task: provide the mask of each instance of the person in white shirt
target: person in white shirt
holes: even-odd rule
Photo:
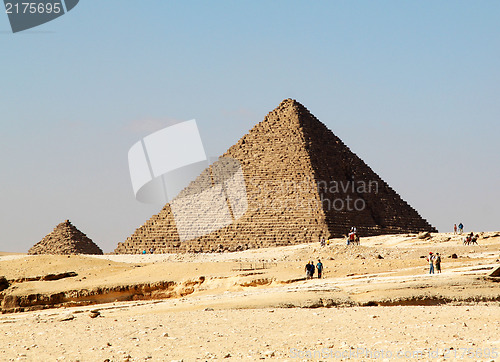
[[[429,268],[430,266],[429,273],[430,274],[434,274],[434,261],[436,257],[435,256],[431,251],[427,260],[429,263]]]

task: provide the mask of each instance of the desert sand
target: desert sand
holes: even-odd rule
[[[462,236],[435,233],[431,238],[420,239],[415,235],[394,235],[362,238],[360,246],[346,245],[343,239],[333,239],[326,248],[314,243],[229,253],[73,256],[0,254],[0,273],[10,284],[1,294],[3,313],[0,317],[0,360],[65,361],[153,361],[231,359],[255,360],[266,359],[289,360],[451,360],[500,361],[500,278],[490,276],[500,265],[500,233],[482,233],[478,245],[462,245]],[[304,266],[309,259],[317,263],[320,257],[325,267],[323,279],[305,280]],[[426,258],[430,250],[442,254],[442,274],[429,275]]]

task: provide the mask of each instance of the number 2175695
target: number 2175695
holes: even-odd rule
[[[58,14],[62,12],[61,3],[49,3],[51,2],[43,3],[37,3],[24,2],[20,3],[5,3],[6,9],[6,14],[44,14],[42,13],[53,14],[51,13]]]

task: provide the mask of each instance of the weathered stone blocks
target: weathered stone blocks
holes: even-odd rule
[[[245,212],[232,217],[235,221],[229,225],[212,231],[197,227],[203,217],[201,210],[219,205],[213,202],[214,195],[202,195],[198,204],[174,199],[116,248],[115,253],[137,253],[154,246],[156,252],[216,252],[285,245],[316,241],[322,236],[326,238],[345,235],[353,225],[362,236],[390,233],[405,233],[436,230],[411,207],[337,137],[302,105],[294,100],[286,99],[222,156],[238,160],[242,170],[246,193]],[[216,184],[211,170],[207,169],[179,195],[194,194],[207,187],[207,180],[211,180],[212,186]],[[182,207],[183,225],[177,225],[171,208],[177,201]],[[226,208],[220,203],[220,223],[227,221]],[[179,237],[186,230],[190,230],[193,238]],[[226,185],[228,189],[236,188],[237,181],[233,180]]]
[[[64,255],[77,254],[95,254],[102,255],[103,253],[101,249],[90,239],[67,220],[66,221],[57,225],[52,232],[47,235],[39,242],[29,249],[28,254],[32,255],[43,254],[60,254]]]

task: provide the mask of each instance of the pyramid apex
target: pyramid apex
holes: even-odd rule
[[[305,106],[296,100],[291,98],[287,98],[282,101],[281,102],[278,107],[273,110],[275,111],[270,112],[270,114],[275,113],[287,114],[289,116],[293,114],[295,114],[301,116],[310,115],[315,118],[309,111]]]
[[[300,106],[298,107],[303,107],[302,103],[301,105],[297,100],[291,98],[287,98],[282,101],[278,107],[279,108],[286,108],[295,107]]]
[[[284,105],[297,103],[298,102],[294,99],[290,98],[287,98],[283,100],[280,104],[280,105]]]
[[[69,219],[66,219],[66,220],[60,223],[56,226],[56,228],[67,227],[73,226]]]

